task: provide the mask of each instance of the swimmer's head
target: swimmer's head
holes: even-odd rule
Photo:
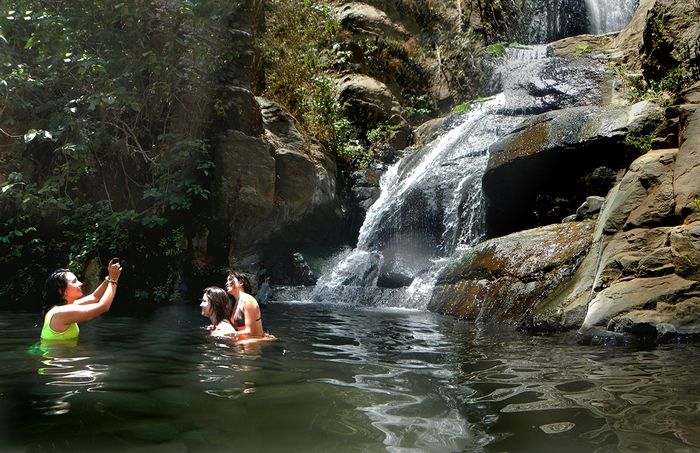
[[[68,286],[68,282],[67,275],[71,272],[67,269],[57,269],[51,273],[45,282],[44,286],[43,295],[44,305],[50,306],[65,304],[65,293]]]
[[[226,289],[229,294],[233,294],[238,289],[239,289],[251,295],[252,291],[250,281],[247,276],[239,272],[234,271],[230,271],[227,280],[226,285]]]
[[[200,305],[202,316],[210,317],[215,325],[226,319],[230,318],[232,310],[231,303],[226,291],[218,287],[209,287],[204,289],[203,294],[202,301]]]

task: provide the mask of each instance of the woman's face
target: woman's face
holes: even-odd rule
[[[229,294],[233,294],[234,293],[241,288],[241,284],[236,277],[232,276],[229,276],[226,283],[226,289]]]
[[[66,272],[65,277],[67,284],[66,288],[63,294],[65,300],[71,302],[83,296],[82,284],[72,272]]]
[[[211,309],[211,303],[209,300],[208,296],[204,295],[200,304],[201,311],[201,315],[205,317],[210,317]]]

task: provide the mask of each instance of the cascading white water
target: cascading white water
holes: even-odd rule
[[[483,236],[483,197],[481,191],[481,178],[488,162],[488,146],[522,120],[518,117],[504,116],[498,113],[504,106],[505,95],[501,94],[488,100],[476,103],[459,120],[456,126],[425,148],[399,162],[386,171],[382,179],[380,196],[368,211],[360,231],[357,247],[318,282],[314,296],[316,300],[350,301],[359,299],[374,304],[409,306],[416,309],[416,298],[423,300],[420,282],[426,282],[425,276],[416,280],[416,275],[429,269],[442,257],[450,255],[458,245],[472,244]],[[378,291],[374,289],[387,277],[400,278],[407,284],[414,282],[409,292],[416,297],[402,297],[394,291]]]
[[[589,21],[589,32],[593,34],[601,34],[620,31],[629,23],[633,15],[639,4],[639,0],[585,0],[587,14]]]
[[[435,141],[405,157],[389,169],[382,178],[380,196],[367,213],[359,235],[357,247],[336,264],[331,271],[321,276],[311,297],[315,301],[424,309],[428,304],[437,273],[458,254],[484,237],[484,204],[481,181],[489,160],[488,150],[490,146],[513,131],[531,115],[558,108],[600,102],[600,91],[591,69],[583,67],[579,60],[568,60],[552,56],[548,46],[515,46],[507,49],[505,57],[499,59],[493,78],[492,92],[499,93],[483,101],[474,102],[466,113],[451,118],[452,127]]]

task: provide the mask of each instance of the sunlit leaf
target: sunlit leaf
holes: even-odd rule
[[[24,139],[25,143],[28,143],[32,141],[37,136],[37,132],[35,129],[31,129],[26,133],[24,135]]]

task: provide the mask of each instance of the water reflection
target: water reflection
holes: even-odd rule
[[[220,398],[237,399],[244,395],[255,393],[256,389],[256,384],[252,377],[255,372],[260,372],[262,368],[254,362],[260,358],[264,343],[238,342],[228,338],[205,336],[201,349],[202,361],[198,364],[199,382],[208,384],[203,393]],[[203,333],[208,336],[208,331]]]
[[[38,328],[16,328],[31,323],[21,316],[0,314],[0,326],[7,333],[0,341],[0,451],[43,451],[58,445],[74,450],[103,449],[114,451],[175,447],[182,451],[229,451],[235,438],[236,449],[259,451],[502,451],[517,452],[700,451],[700,401],[697,388],[699,345],[673,345],[643,349],[628,346],[580,345],[575,337],[533,337],[508,329],[465,323],[419,311],[344,308],[312,304],[276,304],[265,308],[264,319],[280,340],[252,348],[209,336],[196,313],[186,306],[163,307],[144,317],[108,317],[85,324],[79,344],[27,354],[27,347],[36,342]]]
[[[416,448],[422,451],[458,451],[479,443],[474,433],[469,431],[468,425],[458,411],[458,404],[449,395],[456,376],[456,369],[445,359],[453,347],[433,319],[421,312],[387,310],[357,313],[329,312],[308,325],[308,334],[314,337],[312,354],[330,362],[349,366],[343,370],[352,372],[339,377],[317,377],[316,382],[343,388],[357,404],[356,408],[369,418],[373,427],[384,434],[383,443],[388,451],[401,451],[407,448]],[[396,322],[397,312],[402,322]]]
[[[109,371],[109,366],[105,364],[93,363],[88,348],[78,346],[78,339],[51,341],[41,340],[32,350],[41,354],[40,365],[37,370],[37,374],[41,376],[45,386],[62,388],[58,393],[52,390],[46,392],[46,399],[40,399],[33,402],[34,406],[45,415],[64,415],[70,411],[71,405],[68,399],[85,392],[100,391],[104,377]]]
[[[484,343],[500,349],[499,353],[484,354],[469,346],[461,350],[463,396],[468,419],[493,435],[495,440],[488,450],[528,451],[587,442],[579,451],[591,451],[591,445],[598,445],[595,451],[690,451],[689,447],[700,448],[700,415],[697,391],[691,377],[700,372],[700,367],[694,357],[697,347],[690,347],[686,358],[680,350],[670,354],[665,346],[649,351],[639,351],[632,348],[610,349],[606,347],[575,345],[577,353],[572,355],[572,346],[558,339],[538,338],[522,338],[511,343],[501,342],[497,345],[495,339],[509,336],[494,331],[482,338],[477,333],[462,344],[475,346]]]

